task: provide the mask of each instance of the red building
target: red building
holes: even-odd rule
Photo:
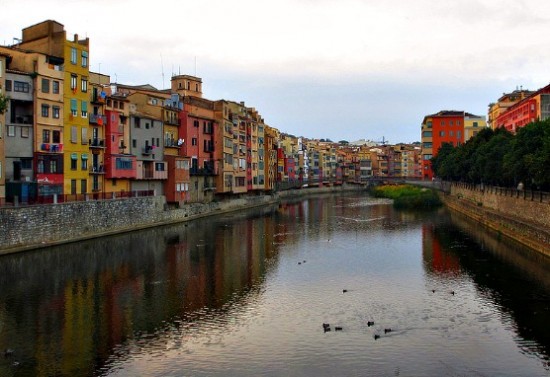
[[[129,149],[124,140],[124,127],[120,121],[121,115],[118,111],[110,110],[105,110],[106,125],[105,130],[105,146],[106,148],[104,157],[105,163],[104,171],[107,179],[135,179],[137,175],[137,171],[136,156],[130,154],[124,153],[126,149]]]
[[[168,164],[168,175],[165,190],[165,194],[167,202],[172,203],[180,203],[182,204],[189,201],[189,187],[190,179],[189,158],[185,157],[166,155],[165,158]]]
[[[495,124],[495,128],[503,127],[513,133],[515,133],[517,129],[522,127],[537,120],[544,120],[550,116],[550,85],[549,85],[535,92],[513,105],[496,117]]]

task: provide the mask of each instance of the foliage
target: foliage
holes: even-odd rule
[[[394,207],[397,208],[412,208],[417,209],[421,208],[425,209],[440,206],[441,202],[436,192],[432,190],[409,185],[383,185],[374,187],[371,191],[371,194],[376,197],[381,197],[393,199]]]
[[[4,95],[1,92],[0,95],[0,114],[4,114],[7,110],[9,103],[10,98],[9,97]]]
[[[436,176],[445,180],[459,181],[477,184],[481,183],[509,187],[517,185],[519,182],[523,182],[526,188],[541,189],[550,189],[550,120],[537,121],[520,128],[515,136],[502,127],[495,130],[483,129],[474,137],[462,145],[455,147],[450,144],[443,144],[436,156],[431,159],[432,167]]]

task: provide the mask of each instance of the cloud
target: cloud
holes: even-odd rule
[[[10,43],[12,37],[20,37],[21,29],[47,19],[53,19],[65,25],[68,35],[76,33],[91,38],[90,69],[111,75],[114,81],[130,84],[151,84],[159,88],[168,87],[171,73],[196,74],[203,78],[206,98],[222,98],[246,102],[260,111],[268,123],[283,130],[306,136],[353,139],[387,137],[393,142],[419,139],[419,123],[424,115],[444,109],[464,110],[480,115],[485,115],[488,103],[519,85],[535,89],[548,83],[546,63],[550,56],[540,37],[550,33],[550,2],[542,0],[396,0],[389,2],[370,0],[213,0],[191,1],[165,0],[152,4],[143,0],[95,1],[82,0],[72,1],[51,0],[46,7],[42,1],[28,0],[22,13],[20,1],[3,0],[2,13],[17,16],[5,17],[0,26],[0,40]]]

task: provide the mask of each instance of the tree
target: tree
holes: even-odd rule
[[[4,95],[1,92],[0,94],[0,115],[5,113],[7,110],[10,98],[9,97]]]

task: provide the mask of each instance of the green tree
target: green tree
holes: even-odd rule
[[[0,94],[0,114],[4,114],[7,110],[9,102],[9,97],[4,95],[1,92]]]

